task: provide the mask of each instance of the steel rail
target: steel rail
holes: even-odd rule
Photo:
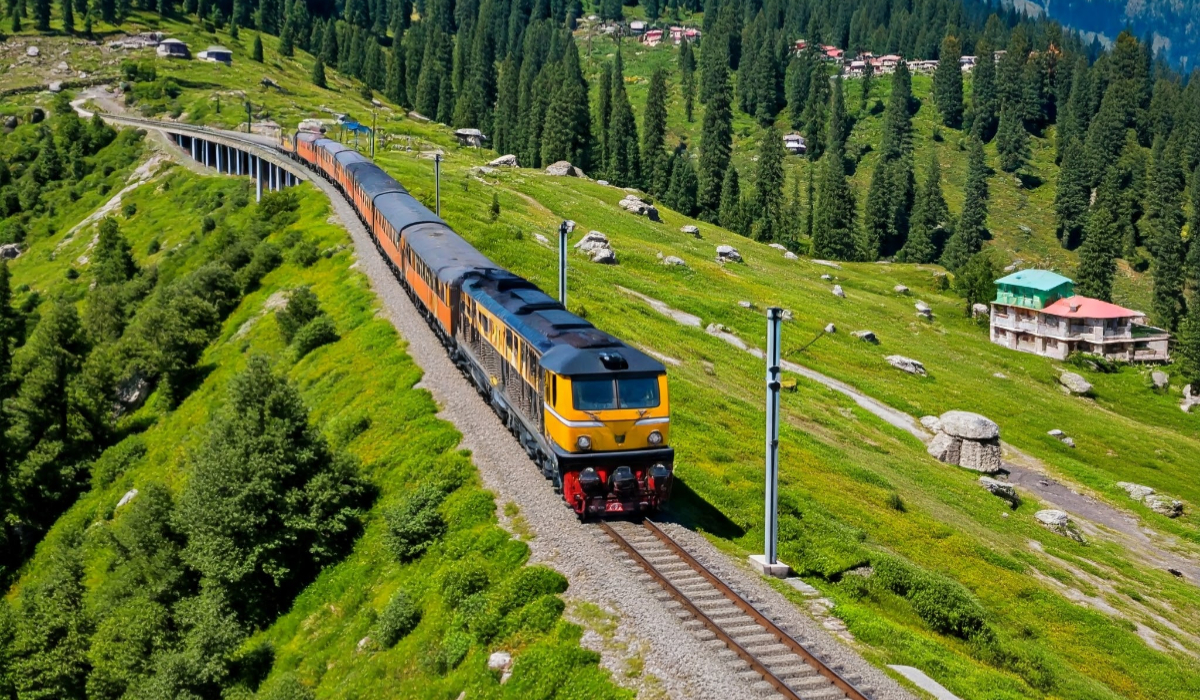
[[[677,588],[622,536],[605,521],[599,521],[600,527],[673,598],[749,665],[751,669],[758,673],[784,697],[790,700],[804,700],[801,696],[794,691],[781,679],[776,676],[752,654],[738,643]]]
[[[846,694],[848,700],[868,700],[865,696],[837,673],[816,657],[797,641],[781,629],[693,557],[652,521],[647,519],[643,521],[644,527],[661,541],[673,553],[685,562],[739,608],[774,636],[780,642],[801,658],[834,686]]]

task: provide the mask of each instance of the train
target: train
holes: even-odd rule
[[[674,450],[670,445],[670,402],[666,368],[661,362],[594,326],[529,281],[489,260],[368,157],[316,131],[301,130],[281,136],[281,148],[291,157],[334,185],[348,199],[372,238],[374,246],[456,364],[580,519],[655,512],[668,501],[674,476]]]

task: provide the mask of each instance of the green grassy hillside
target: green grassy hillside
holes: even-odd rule
[[[1136,515],[1161,545],[1195,558],[1200,543],[1200,527],[1192,510],[1200,495],[1194,475],[1200,424],[1178,410],[1178,384],[1161,394],[1150,391],[1145,370],[1128,366],[1113,375],[1081,370],[1096,386],[1094,399],[1067,397],[1055,385],[1060,364],[992,346],[983,327],[964,316],[962,300],[938,289],[934,266],[846,264],[835,271],[702,223],[700,241],[678,231],[691,221],[665,209],[658,225],[617,208],[623,190],[523,169],[479,175],[471,170],[495,154],[452,146],[448,130],[383,110],[379,124],[401,147],[446,149],[442,187],[443,217],[486,254],[552,292],[557,252],[536,237],[552,235],[565,217],[579,223],[574,239],[594,228],[608,234],[621,264],[607,268],[573,256],[569,280],[573,310],[628,341],[679,361],[670,367],[680,487],[670,515],[709,534],[719,545],[738,555],[761,548],[762,363],[701,330],[681,326],[622,289],[631,289],[728,328],[751,345],[762,346],[764,306],[791,308],[796,318],[785,326],[784,357],[841,380],[913,416],[965,408],[996,419],[1007,442],[1043,461],[1049,474]],[[784,400],[781,543],[783,559],[837,603],[835,610],[873,661],[917,665],[963,698],[1190,698],[1200,692],[1200,591],[1102,533],[1089,533],[1087,545],[1072,542],[1037,526],[1032,514],[1044,506],[1030,500],[1011,511],[975,483],[976,475],[932,461],[917,438],[884,423],[837,393],[802,378]],[[1070,256],[1057,249],[1050,226],[1054,170],[1052,150],[1044,139],[1034,143],[1034,168],[1045,183],[1028,191],[998,175],[991,179],[993,245],[1016,257],[1070,271]],[[212,103],[213,83],[255,94],[259,74],[267,74],[297,95],[307,95],[305,58],[263,68],[245,59],[245,35],[233,69],[195,63],[161,65],[160,72],[189,80],[175,102],[197,122],[233,124],[238,116],[197,107]],[[958,207],[966,164],[956,134],[944,129],[941,143],[932,139],[933,123],[925,106],[917,116],[918,150],[940,149],[951,209]],[[378,161],[425,202],[433,204],[432,163],[411,150],[381,152]],[[301,670],[319,667],[318,642],[301,641],[306,616],[294,612],[269,632]],[[1184,517],[1172,521],[1128,500],[1116,481],[1142,482],[1189,503]],[[265,113],[288,126],[301,116],[324,116],[317,107],[271,91],[256,93]],[[644,75],[653,60],[670,60],[672,47],[630,53],[626,66],[636,112],[644,98]],[[320,96],[319,103],[363,117],[362,104],[348,85]],[[735,161],[744,168],[751,158],[757,130],[739,115]],[[896,353],[923,361],[930,376],[915,377],[891,368],[882,358]],[[362,598],[359,589],[327,574],[313,589]],[[320,415],[334,415],[335,394],[319,394],[318,383],[304,389]],[[736,245],[746,263],[721,266],[714,261],[715,245]],[[1141,282],[1128,277],[1118,289],[1117,298],[1141,306]],[[331,620],[337,650],[363,629]],[[383,565],[358,558],[372,540],[369,532],[354,555],[336,570]],[[299,380],[309,371],[334,345],[290,370]],[[859,342],[848,334],[864,328],[877,333],[880,346]],[[878,127],[877,117],[865,117],[856,125],[854,140]],[[913,314],[917,298],[934,307],[933,323]],[[1075,438],[1074,450],[1045,434],[1055,427]],[[683,257],[688,267],[662,267],[657,254]],[[676,133],[696,133],[680,121],[674,101],[670,121]],[[839,329],[801,350],[830,321]],[[861,192],[871,159],[868,155],[856,174]],[[866,564],[876,573],[868,579],[846,573]],[[494,223],[487,212],[495,194],[502,212]],[[339,306],[317,288],[343,328]],[[244,308],[232,317],[227,330],[253,312]],[[845,288],[847,299],[829,293],[834,282]],[[306,594],[296,610],[317,610]],[[908,297],[892,293],[896,283],[910,287]],[[916,79],[917,95],[928,93],[928,81]]]

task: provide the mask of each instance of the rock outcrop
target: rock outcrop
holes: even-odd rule
[[[840,285],[834,285],[832,290],[832,294],[838,297],[842,298],[846,298],[846,294]]]
[[[744,262],[736,248],[728,245],[718,245],[716,248],[716,258],[717,262]]]
[[[667,256],[662,260],[662,264],[670,266],[681,266],[686,267],[686,264],[684,260],[676,256]]]
[[[604,264],[617,264],[617,260],[609,240],[605,234],[592,230],[573,246],[578,250],[588,255],[593,262]]]
[[[18,243],[9,243],[7,244],[0,245],[0,259],[5,260],[15,259],[21,255],[22,251],[21,245]]]
[[[1035,519],[1044,527],[1055,533],[1081,543],[1085,540],[1065,511],[1051,509],[1039,511],[1035,514]]]
[[[1079,374],[1071,372],[1062,372],[1058,380],[1064,392],[1074,395],[1081,396],[1090,394],[1093,388],[1091,384]]]
[[[1151,374],[1151,381],[1154,389],[1160,391],[1165,389],[1169,386],[1170,378],[1167,373],[1160,370],[1154,370]]]
[[[852,336],[864,342],[867,342],[873,344],[879,344],[879,340],[872,330],[859,330],[851,333]]]
[[[899,355],[889,355],[884,358],[891,366],[907,373],[926,377],[927,373],[923,364],[919,361]]]
[[[546,168],[546,174],[557,176],[585,177],[583,171],[566,161],[559,161],[552,164]]]
[[[941,429],[941,421],[937,416],[929,415],[920,417],[919,421],[922,425],[924,427],[931,432],[937,434]]]
[[[894,286],[893,292],[897,294],[905,295],[909,294],[910,290],[907,286],[900,284]]]
[[[940,461],[988,474],[1000,471],[1001,465],[1000,431],[998,425],[982,415],[963,411],[948,411],[938,418],[938,430],[927,448],[928,453]]]
[[[972,304],[972,317],[989,316],[991,311],[987,305],[979,303]]]
[[[1183,515],[1183,502],[1159,494],[1151,487],[1130,482],[1118,482],[1117,486],[1125,490],[1133,500],[1143,503],[1153,511],[1171,518],[1175,518]]]
[[[489,162],[488,165],[492,167],[519,167],[519,164],[517,156],[510,154],[506,154]]]
[[[661,221],[658,209],[634,194],[628,194],[617,205],[635,215],[644,216],[653,221],[657,222]]]
[[[1183,399],[1179,407],[1186,413],[1190,413],[1193,407],[1200,405],[1200,387],[1194,388],[1195,384],[1184,385],[1183,392]]]
[[[1020,505],[1021,501],[1015,489],[1011,484],[985,476],[978,478],[978,483],[985,489],[994,495],[1008,502],[1014,510]]]
[[[681,227],[680,231],[684,233],[692,236],[698,239],[701,238],[700,231],[698,227],[694,225],[686,225]]]

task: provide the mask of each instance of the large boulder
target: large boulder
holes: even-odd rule
[[[700,231],[698,227],[694,225],[686,225],[681,227],[680,231],[684,233],[692,236],[696,238],[701,238]]]
[[[1035,514],[1035,519],[1044,527],[1062,536],[1067,537],[1081,543],[1085,541],[1066,512],[1059,510],[1051,509],[1039,511]]]
[[[846,294],[840,285],[834,285],[832,289],[832,294],[840,298],[846,298]]]
[[[550,175],[558,176],[581,177],[585,177],[582,171],[566,161],[559,161],[552,164],[546,168],[546,173]]]
[[[955,437],[974,440],[989,440],[998,439],[1000,435],[999,425],[987,418],[977,413],[956,410],[946,412],[940,416],[939,422],[941,430]]]
[[[961,456],[962,440],[949,435],[944,432],[938,432],[932,441],[927,445],[927,452],[936,459],[942,462],[950,464],[958,464]]]
[[[1002,467],[1002,455],[999,440],[982,441],[963,439],[959,458],[958,466],[987,474],[999,472]]]
[[[1200,387],[1193,389],[1193,384],[1184,385],[1183,392],[1183,399],[1179,407],[1186,413],[1190,413],[1192,408],[1200,404]]]
[[[979,303],[972,304],[972,317],[989,316],[991,311],[987,305]]]
[[[615,253],[611,248],[601,248],[593,251],[591,255],[591,261],[595,263],[610,265],[616,265],[617,261]]]
[[[743,261],[737,249],[728,245],[718,245],[716,248],[716,258],[718,262],[741,262]]]
[[[800,257],[796,255],[796,254],[789,250],[784,253],[784,259],[789,260],[796,260]]]
[[[852,336],[864,342],[878,345],[879,341],[875,333],[869,330],[859,330],[851,333]]]
[[[1166,389],[1171,379],[1167,373],[1160,370],[1154,370],[1151,374],[1151,380],[1154,389],[1160,391]]]
[[[927,374],[923,364],[919,361],[899,355],[890,355],[884,358],[890,365],[906,373],[923,376]]]
[[[1009,502],[1012,508],[1017,508],[1020,504],[1020,499],[1015,489],[1011,484],[994,479],[986,476],[983,476],[978,479],[980,486],[999,498]]]
[[[656,222],[661,221],[659,213],[655,207],[634,194],[629,194],[618,203],[618,206],[632,213],[640,216],[644,216],[651,220]]]
[[[494,167],[519,167],[519,164],[517,156],[510,154],[506,154],[489,162],[488,165]]]
[[[897,294],[905,295],[909,294],[910,291],[908,287],[902,284],[898,284],[893,287],[893,292]]]
[[[610,242],[606,235],[598,231],[592,230],[573,246],[574,248],[589,254],[598,249],[607,249],[611,248]]]
[[[7,244],[0,245],[0,260],[9,260],[14,259],[20,256],[22,252],[21,245],[17,243],[9,243]]]
[[[923,427],[935,434],[941,431],[941,421],[937,416],[929,415],[920,417],[919,421]]]
[[[1058,379],[1064,392],[1074,395],[1081,396],[1090,394],[1093,388],[1091,384],[1079,374],[1071,372],[1062,372]]]

